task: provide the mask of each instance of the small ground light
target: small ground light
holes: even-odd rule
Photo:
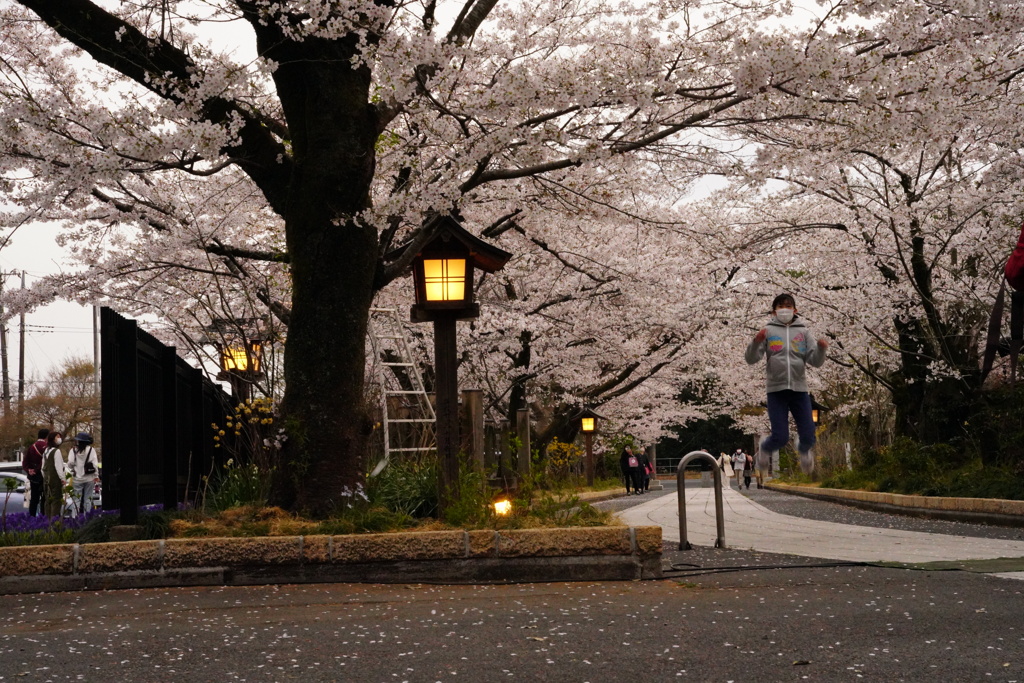
[[[500,516],[506,516],[511,513],[512,505],[510,501],[506,499],[502,499],[494,502],[493,506],[495,513]]]

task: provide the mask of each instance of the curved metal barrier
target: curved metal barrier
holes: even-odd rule
[[[680,461],[677,470],[677,486],[678,508],[680,535],[679,550],[690,550],[692,546],[687,539],[686,515],[685,508],[685,491],[684,472],[687,465],[692,461],[698,459],[705,459],[712,464],[712,470],[714,474],[717,538],[715,544],[716,548],[726,548],[724,532],[724,514],[721,470],[716,459],[705,451],[693,451],[684,456]]]

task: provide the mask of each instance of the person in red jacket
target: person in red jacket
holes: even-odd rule
[[[1022,224],[1021,231],[1017,244],[1008,261],[1004,270],[1004,274],[1008,284],[1014,289],[1020,291],[1024,291],[1024,224]]]
[[[22,468],[28,477],[30,484],[30,497],[29,516],[35,517],[38,512],[45,510],[44,491],[43,461],[42,457],[47,445],[47,438],[49,434],[49,429],[44,428],[39,430],[37,441],[25,449],[22,461]]]

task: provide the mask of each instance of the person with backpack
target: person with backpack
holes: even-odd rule
[[[99,480],[98,471],[98,457],[96,451],[92,446],[93,440],[89,433],[81,432],[74,437],[75,447],[68,455],[68,469],[73,473],[74,500],[79,515],[89,512],[92,508],[92,495],[96,484]]]
[[[620,457],[620,468],[625,479],[626,491],[626,495],[642,493],[642,484],[640,472],[640,462],[638,457],[634,454],[631,446],[626,445]]]
[[[65,460],[59,446],[62,444],[62,433],[54,431],[49,433],[43,459],[42,469],[45,489],[45,507],[44,511],[47,518],[61,516],[64,498],[64,489],[66,474]]]
[[[798,314],[794,296],[783,292],[772,301],[772,317],[766,327],[758,331],[746,349],[745,359],[748,364],[755,364],[762,358],[766,358],[767,410],[772,433],[760,442],[756,458],[756,467],[763,471],[768,469],[772,454],[789,441],[789,414],[793,416],[799,439],[797,446],[801,470],[808,475],[814,470],[815,460],[813,450],[816,441],[815,428],[812,418],[810,395],[805,376],[807,366],[820,367],[825,363],[828,341],[814,336]]]
[[[34,517],[44,508],[44,500],[45,494],[42,468],[43,462],[43,454],[46,448],[49,429],[43,428],[38,431],[37,440],[25,449],[22,461],[22,468],[29,479],[30,495],[29,516]]]

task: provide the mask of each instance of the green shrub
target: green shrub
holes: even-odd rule
[[[377,475],[367,480],[367,494],[369,502],[395,512],[418,518],[429,517],[437,514],[438,504],[438,460],[436,455],[413,459],[393,460]]]
[[[979,458],[947,444],[922,445],[907,437],[899,437],[890,446],[867,452],[855,461],[855,470],[836,473],[822,482],[823,487],[857,489],[919,495],[990,498],[1024,499],[1024,483],[1011,466],[984,466]]]
[[[242,464],[229,459],[223,469],[215,474],[207,493],[204,506],[216,511],[226,510],[235,507],[251,505],[262,506],[267,504],[270,492],[272,470],[254,463]]]

